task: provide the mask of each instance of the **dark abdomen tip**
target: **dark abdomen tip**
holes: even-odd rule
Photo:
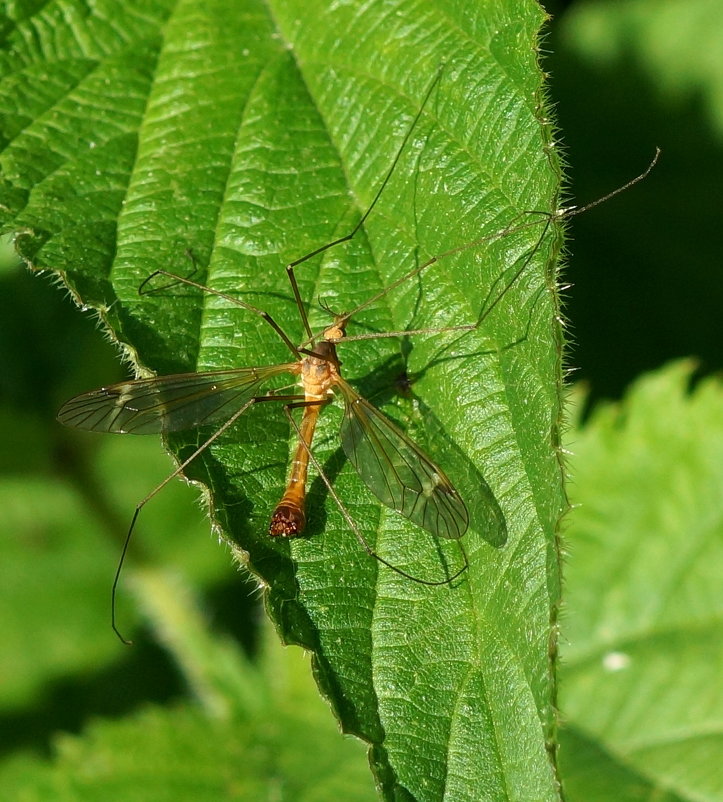
[[[305,516],[303,511],[299,508],[286,503],[281,503],[276,509],[272,517],[268,532],[272,536],[292,537],[302,534],[305,524]]]

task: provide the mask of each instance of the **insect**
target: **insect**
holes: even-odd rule
[[[285,491],[268,524],[271,537],[294,537],[303,533],[306,521],[305,501],[309,466],[313,465],[364,550],[399,575],[432,586],[449,584],[466,570],[469,562],[463,549],[463,565],[441,580],[413,576],[377,554],[356,525],[315,456],[311,446],[320,412],[337,393],[345,404],[340,434],[343,451],[366,486],[381,502],[435,536],[459,541],[470,524],[466,505],[446,473],[401,430],[354,389],[343,376],[336,346],[343,341],[450,332],[466,333],[477,329],[523,273],[535,251],[523,258],[501,291],[494,283],[476,321],[467,324],[392,332],[346,335],[347,324],[358,313],[446,257],[540,222],[538,218],[516,223],[497,233],[449,250],[424,262],[348,313],[334,315],[332,323],[316,334],[312,331],[295,274],[295,268],[310,259],[354,237],[368,218],[385,188],[439,78],[439,73],[431,84],[374,199],[352,231],[289,264],[286,270],[306,338],[297,346],[268,312],[165,270],[154,271],[138,289],[142,294],[158,276],[212,293],[265,320],[285,344],[294,359],[281,364],[196,373],[187,373],[122,382],[77,396],[66,403],[57,415],[60,422],[70,427],[99,432],[145,434],[170,432],[212,425],[218,428],[178,468],[136,505],[112,588],[112,627],[124,643],[115,621],[115,596],[123,560],[140,511],[150,499],[238,421],[249,408],[258,403],[280,403],[298,441]],[[298,378],[303,392],[284,394],[268,385],[284,374]],[[301,422],[297,422],[292,411],[301,409]],[[504,518],[496,513],[499,527],[505,527]],[[548,225],[555,218],[548,214]]]

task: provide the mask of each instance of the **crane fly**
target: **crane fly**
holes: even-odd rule
[[[310,463],[314,467],[365,551],[398,574],[428,586],[448,585],[469,567],[463,548],[463,564],[450,576],[438,580],[414,576],[383,558],[372,548],[352,518],[312,451],[312,442],[321,410],[338,394],[345,406],[339,435],[345,455],[367,488],[384,504],[437,537],[459,541],[469,527],[469,514],[465,503],[447,475],[408,436],[362,396],[342,376],[336,345],[344,341],[448,332],[466,333],[478,328],[529,265],[538,245],[523,258],[504,288],[493,298],[499,278],[493,283],[477,320],[469,324],[347,336],[346,327],[353,316],[444,258],[538,224],[539,220],[515,223],[498,232],[443,252],[410,271],[347,314],[335,315],[332,323],[318,333],[312,332],[294,272],[299,265],[337,245],[351,240],[365,223],[385,188],[440,76],[439,72],[432,82],[370,206],[350,233],[325,245],[286,266],[286,271],[307,339],[296,346],[270,314],[243,301],[162,269],[154,271],[139,288],[141,295],[158,275],[210,293],[263,318],[290,350],[294,360],[282,364],[170,375],[127,381],[88,392],[69,400],[57,414],[60,422],[73,428],[98,432],[141,434],[162,434],[210,425],[219,427],[137,505],[129,527],[112,588],[112,627],[121,640],[127,643],[116,626],[115,599],[121,568],[136,521],[143,506],[233,425],[252,406],[259,403],[280,403],[298,440],[284,494],[274,510],[268,529],[270,536],[290,538],[303,534],[306,522],[306,488]],[[553,213],[524,213],[545,215],[548,227],[553,220],[579,213],[638,182],[652,169],[655,160],[642,175],[594,203]],[[282,375],[295,376],[303,392],[284,394],[267,386]],[[303,410],[299,424],[292,415],[295,409]]]

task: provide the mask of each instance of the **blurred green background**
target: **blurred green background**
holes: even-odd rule
[[[723,20],[719,1],[609,0],[605,2],[547,3],[553,17],[543,46],[568,173],[570,202],[587,203],[644,170],[657,145],[663,153],[649,180],[571,223],[566,281],[573,285],[565,292],[570,341],[567,363],[590,388],[591,400],[619,397],[634,378],[679,356],[695,356],[703,373],[719,371],[723,360],[723,292],[718,223],[723,172]],[[182,699],[188,690],[162,647],[134,630],[132,593],[122,585],[120,600],[121,625],[137,640],[134,650],[122,649],[108,628],[110,585],[126,525],[136,502],[168,472],[171,463],[155,440],[96,437],[62,429],[54,420],[59,404],[75,393],[118,380],[126,374],[91,316],[78,311],[49,276],[33,276],[6,260],[0,269],[0,496],[4,579],[0,593],[3,653],[2,749],[6,756],[27,748],[44,755],[57,731],[79,732],[91,717],[117,716],[148,703]],[[259,616],[254,585],[238,574],[226,549],[215,542],[193,490],[178,483],[149,505],[137,533],[134,561],[162,562],[193,582],[212,628],[232,636],[252,655],[257,642]]]
[[[588,382],[592,398],[618,398],[635,377],[678,357],[695,356],[703,373],[718,371],[723,364],[723,290],[720,237],[723,140],[723,17],[718,0],[658,3],[639,0],[599,2],[550,3],[546,6],[554,17],[547,44],[551,52],[545,63],[552,74],[550,87],[567,162],[572,202],[583,204],[602,195],[642,171],[658,145],[662,151],[660,162],[649,179],[615,200],[571,221],[569,246],[571,257],[564,278],[574,286],[567,294],[566,312],[571,325],[569,363],[576,371],[572,378]]]

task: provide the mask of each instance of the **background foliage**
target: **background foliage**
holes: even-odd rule
[[[4,786],[22,789],[26,798],[125,798],[142,787],[150,800],[188,790],[189,798],[255,798],[282,790],[294,799],[374,796],[360,743],[340,739],[301,662],[288,651],[280,656],[259,624],[252,587],[244,586],[226,553],[213,545],[188,488],[172,488],[145,513],[142,563],[174,566],[170,577],[138,571],[132,588],[145,602],[145,617],[158,623],[131,653],[119,653],[114,641],[106,637],[108,574],[119,549],[106,533],[121,531],[126,512],[169,467],[155,443],[115,441],[79,445],[51,424],[57,406],[73,392],[121,377],[112,347],[48,284],[5,266],[2,275],[2,450],[4,659]],[[684,390],[690,369],[675,368],[639,386],[620,415],[610,409],[571,432],[574,501],[583,504],[588,517],[570,516],[566,538],[570,546],[562,703],[569,726],[563,738],[562,765],[570,799],[722,799],[723,787],[713,755],[720,751],[720,657],[708,644],[721,641],[713,586],[721,564],[718,492],[720,386],[709,381],[691,401]],[[656,143],[664,150],[661,165],[646,185],[574,222],[568,311],[576,344],[570,362],[580,367],[594,397],[618,395],[640,371],[660,367],[669,357],[693,354],[707,370],[720,366],[720,284],[713,187],[720,185],[721,75],[705,59],[723,36],[709,2],[655,3],[573,3],[552,22],[548,63],[576,199],[584,203],[641,170]],[[629,576],[612,570],[631,542],[646,547]],[[195,755],[189,774],[158,775],[178,754]],[[322,760],[316,775],[305,757],[311,727]],[[657,583],[657,567],[675,563],[678,582]],[[71,458],[78,467],[68,483],[57,481],[58,466]],[[662,475],[642,488],[634,477],[651,472],[651,459]],[[598,492],[604,478],[616,480],[604,497]],[[593,577],[609,590],[594,595]],[[668,502],[661,510],[660,487],[665,485]],[[625,423],[641,415],[650,425]],[[181,626],[163,627],[175,614]],[[601,558],[614,566],[600,572]]]

